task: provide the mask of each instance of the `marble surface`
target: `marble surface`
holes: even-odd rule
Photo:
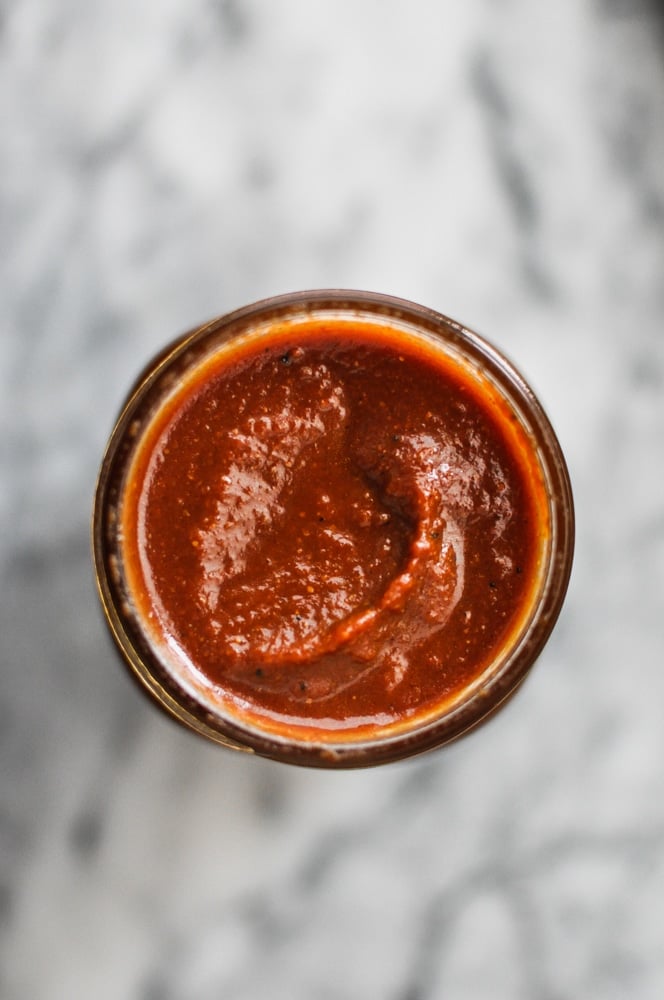
[[[539,1000],[660,1000],[664,988],[664,5],[644,0],[491,0],[325,3],[315,0],[24,0],[0,2],[0,457],[0,655],[0,996],[5,1000],[260,1000],[428,1000],[443,997]],[[372,771],[322,774],[226,753],[178,729],[143,700],[113,657],[97,605],[88,549],[89,515],[96,471],[116,409],[138,369],[167,339],[208,317],[276,292],[332,286],[369,288],[415,299],[477,328],[513,358],[539,392],[568,457],[578,507],[577,557],[568,600],[554,635],[522,693],[482,731],[439,753]]]

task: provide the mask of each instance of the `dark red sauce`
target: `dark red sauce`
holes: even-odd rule
[[[231,715],[241,715],[280,734],[291,731],[356,733],[427,717],[468,688],[521,626],[537,591],[539,563],[548,528],[546,501],[540,473],[521,425],[492,385],[441,349],[390,327],[364,322],[314,320],[276,326],[266,336],[229,346],[196,367],[152,419],[132,465],[122,508],[123,562],[132,602],[165,657],[209,689]]]

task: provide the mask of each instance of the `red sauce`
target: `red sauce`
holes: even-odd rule
[[[123,561],[131,599],[163,656],[194,688],[207,690],[225,712],[277,734],[297,733],[336,740],[407,725],[434,714],[472,685],[521,627],[536,597],[539,565],[548,530],[547,507],[541,474],[521,424],[491,383],[441,348],[386,325],[341,320],[276,324],[267,334],[231,344],[196,366],[153,417],[134,458],[122,507]]]

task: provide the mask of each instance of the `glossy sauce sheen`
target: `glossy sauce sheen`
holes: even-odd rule
[[[229,713],[243,713],[276,732],[292,727],[336,733],[368,731],[432,714],[476,679],[519,624],[536,588],[537,567],[547,529],[546,504],[538,468],[529,466],[526,435],[496,392],[438,350],[394,329],[373,324],[313,321],[294,327],[283,324],[261,339],[228,349],[203,363],[152,419],[132,467],[122,512],[124,565],[132,601],[159,645],[213,689]]]

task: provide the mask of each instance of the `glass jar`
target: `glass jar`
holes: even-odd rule
[[[124,662],[151,699],[182,724],[220,745],[291,763],[334,768],[369,766],[403,758],[449,743],[484,721],[511,696],[526,676],[551,633],[564,600],[572,564],[574,537],[573,501],[566,464],[552,427],[530,387],[503,355],[476,334],[444,316],[419,305],[380,294],[335,290],[294,293],[254,304],[207,323],[181,337],[159,354],[136,381],[112,432],[100,470],[93,513],[93,550],[97,583],[106,620]],[[242,351],[254,354],[278,341],[307,345],[311,329],[332,331],[336,337],[352,336],[356,328],[380,333],[381,343],[405,346],[414,356],[463,372],[472,393],[485,400],[488,412],[499,413],[505,432],[542,496],[533,536],[537,550],[531,584],[515,613],[506,637],[460,688],[428,701],[421,709],[410,700],[408,710],[389,716],[377,710],[372,720],[358,707],[359,724],[330,724],[321,707],[307,720],[306,699],[298,705],[297,718],[290,723],[287,711],[279,718],[224,690],[223,681],[205,676],[171,636],[160,632],[139,574],[131,568],[127,538],[134,530],[127,518],[138,517],[137,483],[148,465],[154,428],[187,404],[208,365],[218,372]],[[390,643],[398,631],[399,600],[389,599]],[[366,648],[358,661],[363,672],[373,668]],[[367,620],[366,608],[354,614],[353,623]],[[410,586],[412,574],[407,566],[399,578]],[[459,573],[460,548],[450,563]],[[254,675],[265,673],[257,659]],[[437,612],[422,605],[424,615]],[[470,604],[465,617],[472,622]]]

